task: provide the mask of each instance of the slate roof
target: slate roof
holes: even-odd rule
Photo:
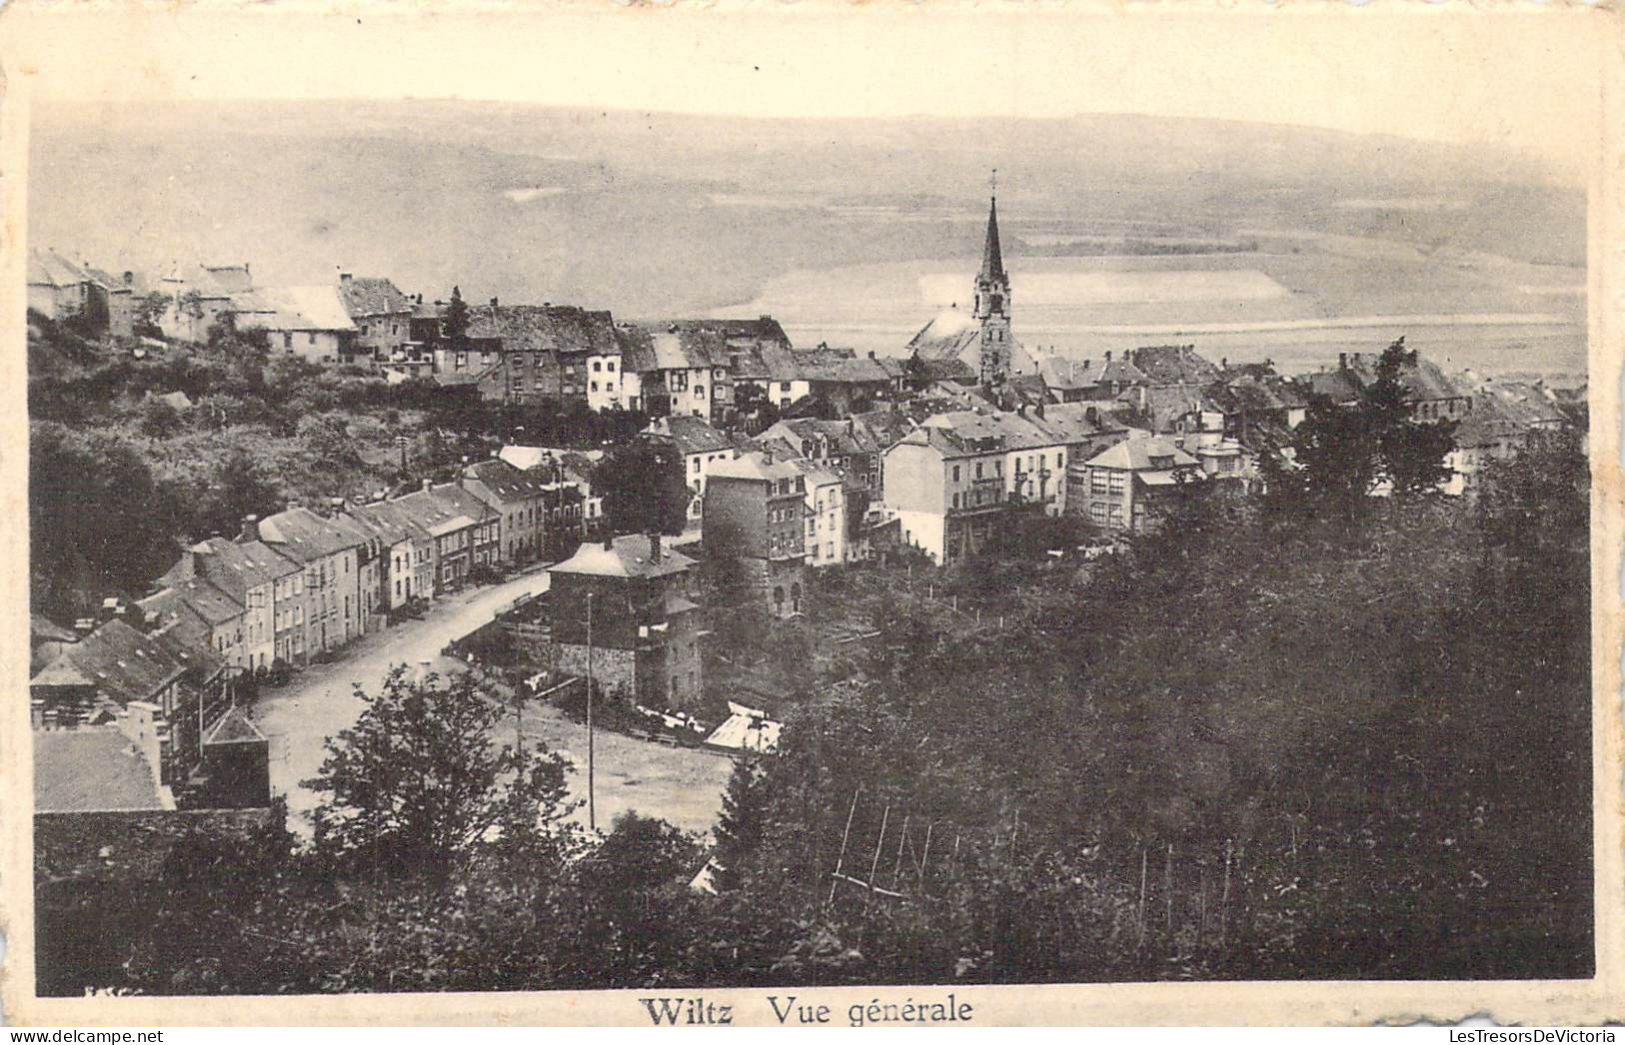
[[[463,473],[469,478],[479,480],[503,502],[526,500],[538,496],[546,485],[540,477],[532,475],[500,458],[495,458],[469,465]]]
[[[462,511],[459,503],[434,492],[418,490],[388,502],[396,511],[403,512],[412,523],[428,535],[437,536],[455,529],[473,525],[475,520]],[[461,519],[456,526],[447,527],[446,523]]]
[[[337,288],[340,299],[349,316],[353,318],[382,315],[406,314],[414,311],[413,302],[394,285],[390,279],[382,277],[352,277],[347,280],[341,278]]]
[[[272,546],[281,554],[299,563],[307,564],[361,545],[370,536],[353,522],[342,516],[327,518],[301,507],[286,510],[261,520],[259,530],[262,541]]]
[[[431,491],[432,495],[458,514],[469,518],[469,524],[488,518],[495,514],[494,510],[484,501],[470,491],[453,482],[434,486]]]
[[[240,707],[232,706],[211,728],[204,738],[203,743],[209,745],[244,743],[264,743],[267,738],[263,735]]]
[[[683,554],[663,547],[659,562],[650,562],[650,540],[647,535],[629,534],[613,538],[612,547],[606,549],[602,540],[583,543],[571,558],[550,568],[549,573],[573,574],[630,578],[654,578],[684,572],[694,565],[694,560]]]
[[[980,334],[980,324],[972,313],[953,307],[940,313],[929,322],[908,342],[906,349],[909,354],[922,361],[958,360],[961,354],[975,344]]]
[[[670,436],[679,452],[684,455],[719,452],[733,449],[735,444],[728,434],[717,429],[703,418],[691,415],[675,415],[663,418],[651,425],[648,430]]]
[[[31,642],[78,642],[80,634],[56,624],[38,613],[30,614],[30,634]]]
[[[800,457],[794,457],[788,462],[804,475],[807,487],[814,487],[836,485],[844,485],[844,478],[837,469],[824,467],[816,463]]]
[[[1346,403],[1360,399],[1360,386],[1348,372],[1337,370],[1310,372],[1297,379],[1301,387],[1305,387],[1309,395],[1327,397],[1335,403]]]
[[[798,440],[816,441],[821,438],[828,444],[833,452],[842,455],[852,455],[876,452],[881,448],[869,428],[861,425],[855,419],[845,420],[826,420],[814,418],[795,418],[781,421],[768,430],[769,434],[780,427]]]
[[[1037,360],[1040,375],[1048,388],[1062,390],[1073,390],[1091,387],[1100,381],[1100,372],[1093,369],[1089,361],[1049,355],[1044,355]]]
[[[31,680],[31,685],[94,685],[106,697],[120,703],[148,699],[179,676],[194,670],[204,679],[212,678],[224,665],[207,647],[186,647],[166,635],[145,635],[119,619],[104,623],[76,644],[65,647],[58,657]]]
[[[798,477],[801,473],[784,458],[777,457],[770,463],[764,461],[762,452],[749,453],[714,464],[707,470],[708,480],[718,478],[732,478],[773,482]]]
[[[27,283],[31,285],[47,285],[57,287],[66,287],[96,280],[84,268],[70,261],[52,248],[36,248],[29,250],[27,270]]]
[[[1129,351],[1128,365],[1143,374],[1146,382],[1154,386],[1181,384],[1205,386],[1220,378],[1222,374],[1219,368],[1196,352],[1192,345],[1161,345],[1135,348]]]
[[[368,528],[387,545],[394,545],[406,540],[427,540],[430,535],[425,527],[419,524],[410,508],[395,501],[382,501],[353,507],[348,514],[359,524]]]
[[[663,320],[647,321],[638,325],[649,330],[706,331],[720,336],[727,341],[736,343],[750,341],[764,344],[771,343],[786,348],[791,347],[791,342],[781,326],[773,317],[764,315],[756,318],[711,318]]]
[[[123,279],[96,267],[87,265],[82,267],[94,281],[100,284],[111,293],[129,293],[134,291],[134,276],[132,272],[132,284],[126,284]]]
[[[1465,397],[1468,393],[1457,385],[1439,366],[1412,350],[1406,353],[1406,357],[1399,370],[1399,380],[1405,389],[1407,400],[1414,402]],[[1380,354],[1356,353],[1348,358],[1347,371],[1361,386],[1368,387],[1377,382]]]
[[[253,286],[252,279],[248,263],[239,265],[199,266],[200,271],[206,277],[205,281],[212,292],[228,295],[249,291]]]
[[[1260,415],[1282,412],[1307,405],[1307,399],[1299,388],[1283,380],[1260,380],[1250,377],[1233,377],[1224,382],[1216,383],[1208,389],[1207,394],[1217,409],[1227,414],[1246,412]]]
[[[1046,405],[1042,418],[1029,413],[1028,419],[1032,424],[1048,432],[1057,442],[1072,443],[1082,442],[1103,435],[1129,431],[1128,426],[1108,410],[1103,410],[1094,404],[1080,403]]]
[[[1140,401],[1142,397],[1141,390],[1125,390],[1119,397],[1120,401],[1130,404],[1146,415],[1154,431],[1165,432],[1171,430],[1177,420],[1200,409],[1204,398],[1204,386],[1184,384],[1169,385],[1151,385],[1143,388],[1143,406]]]
[[[1038,427],[1032,420],[1011,412],[961,410],[942,413],[926,419],[921,426],[949,432],[968,444],[971,440],[990,439],[998,440],[998,449],[1011,451],[1057,445],[1054,435]]]
[[[211,627],[228,623],[243,615],[245,607],[242,603],[207,580],[195,577],[176,581],[137,602],[143,610],[163,615],[172,614],[183,608],[188,609]]]
[[[172,585],[191,576],[201,576],[241,604],[246,604],[247,591],[300,572],[300,565],[283,556],[269,545],[259,540],[243,542],[214,537],[191,546],[189,556],[185,556],[160,579],[160,583]]]
[[[1127,386],[1136,386],[1150,383],[1148,375],[1133,364],[1126,352],[1121,356],[1106,360],[1101,368],[1099,382]]]
[[[1137,472],[1162,470],[1155,467],[1151,460],[1153,456],[1171,458],[1173,468],[1197,466],[1197,459],[1176,446],[1173,440],[1160,437],[1149,437],[1125,440],[1101,452],[1087,462],[1088,466],[1131,470]]]
[[[242,324],[246,327],[262,327],[271,331],[328,332],[347,332],[356,329],[336,287],[329,285],[263,287],[232,295],[234,308],[242,315]]]
[[[61,730],[36,730],[32,732],[35,812],[46,813],[161,810],[168,807],[157,782],[154,769],[129,739],[112,726]]]
[[[607,355],[624,354],[623,343],[609,311],[589,311],[576,306],[486,305],[470,307],[469,338],[502,338],[504,351],[519,351]]]
[[[755,347],[731,348],[723,329],[690,323],[661,326],[653,324],[628,324],[618,328],[624,370],[641,373],[665,370],[732,367],[737,360],[744,360],[756,351]]]
[[[895,410],[887,409],[879,409],[853,414],[851,418],[855,426],[866,431],[877,450],[884,450],[902,439],[913,426],[907,416]]]

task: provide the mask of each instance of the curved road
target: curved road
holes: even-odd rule
[[[325,739],[353,725],[363,705],[355,698],[354,687],[374,688],[396,664],[411,667],[425,660],[438,661],[441,648],[480,627],[520,597],[547,591],[550,577],[538,568],[504,583],[443,598],[432,605],[425,616],[367,636],[343,650],[338,661],[306,668],[282,689],[265,689],[252,714],[257,725],[270,741],[270,775],[273,792],[287,797],[291,828],[307,836],[310,830],[309,814],[321,796],[299,785],[317,774],[325,754]],[[731,768],[731,760],[706,752],[639,741],[599,730],[595,739],[595,784],[598,828],[607,830],[614,816],[629,809],[665,819],[684,830],[708,831],[715,822]],[[586,801],[586,730],[549,706],[531,706],[524,714],[524,734],[568,755],[577,768],[571,779],[572,797]],[[584,825],[588,817],[584,805],[575,816]]]

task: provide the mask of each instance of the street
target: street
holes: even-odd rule
[[[365,637],[343,650],[338,661],[304,669],[284,688],[263,690],[252,717],[270,741],[270,776],[273,792],[287,797],[291,828],[307,837],[311,828],[309,817],[320,797],[300,784],[315,776],[324,758],[326,739],[353,725],[362,708],[353,687],[374,688],[396,664],[411,668],[428,659],[443,673],[456,670],[457,662],[440,657],[440,649],[484,624],[518,598],[547,591],[550,575],[538,569],[497,585],[448,596],[431,605],[423,620],[411,620]],[[630,809],[667,820],[684,830],[707,831],[713,827],[732,765],[729,759],[705,752],[645,742],[599,730],[595,742],[597,824],[607,831],[614,816]],[[543,705],[525,709],[523,733],[570,757],[577,770],[570,777],[571,796],[584,802],[574,818],[586,825],[586,730],[554,708]]]

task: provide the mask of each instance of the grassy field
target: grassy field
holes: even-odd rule
[[[1521,262],[1482,253],[1433,251],[1391,241],[1258,229],[1261,251],[1227,254],[1055,258],[1025,255],[1009,257],[1016,335],[1029,347],[1054,346],[1061,354],[1098,358],[1103,352],[1168,341],[1192,343],[1211,357],[1253,362],[1269,357],[1288,369],[1308,369],[1335,361],[1341,351],[1376,351],[1398,336],[1451,364],[1486,371],[1572,372],[1585,370],[1584,271],[1579,268]],[[917,329],[946,306],[968,307],[976,257],[966,257],[798,271],[771,281],[758,299],[718,313],[776,315],[798,342],[839,344],[884,354],[898,353]]]

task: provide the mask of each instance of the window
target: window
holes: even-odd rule
[[[701,459],[697,457],[692,461],[692,471],[697,474],[700,472],[701,466]]]
[[[365,337],[369,332],[369,328],[367,324],[363,324],[360,329],[360,333]]]
[[[975,465],[975,477],[980,480],[983,476],[983,463],[978,461]]]
[[[960,466],[954,465],[952,471],[952,481],[957,484],[961,479]]]
[[[606,382],[605,389],[606,393],[614,393],[615,389],[614,382]]]
[[[833,543],[831,542],[825,544],[825,557],[833,559],[834,558],[833,547]]]
[[[791,382],[781,382],[780,387],[782,393],[791,393]]]
[[[309,332],[307,335],[308,340],[308,344],[312,345],[316,344],[316,332]]]
[[[456,353],[454,364],[455,367],[460,368],[467,366],[467,353],[461,351]]]
[[[616,363],[613,359],[606,362],[606,370],[611,373],[615,372]]]
[[[592,370],[595,374],[601,372],[601,367],[602,365],[600,361],[595,360],[592,365]]]
[[[1118,471],[1112,471],[1109,476],[1109,483],[1110,493],[1115,496],[1119,496],[1124,492],[1126,480],[1125,473]]]
[[[1104,525],[1107,518],[1106,504],[1103,502],[1095,502],[1090,505],[1090,518],[1097,524]]]
[[[590,381],[590,392],[599,392],[599,383],[596,381]]]
[[[694,390],[695,398],[701,399],[705,399],[705,389],[703,385],[695,385]]]
[[[1122,506],[1121,504],[1112,504],[1108,506],[1108,528],[1122,528],[1124,524]]]
[[[1094,468],[1090,470],[1090,492],[1097,495],[1105,495],[1108,491],[1108,481],[1106,469]]]

